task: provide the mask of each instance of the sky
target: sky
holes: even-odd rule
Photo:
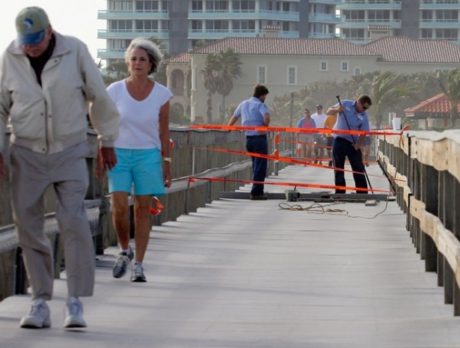
[[[105,25],[106,21],[97,20],[97,12],[106,8],[106,0],[11,0],[3,2],[0,13],[0,23],[2,23],[2,32],[0,38],[0,51],[3,52],[4,50],[16,36],[15,27],[15,17],[22,8],[29,6],[38,6],[43,8],[48,14],[51,24],[55,30],[63,34],[74,36],[82,40],[88,47],[92,56],[96,60],[97,49],[105,48],[105,40],[97,40],[97,33],[98,29],[105,29]]]

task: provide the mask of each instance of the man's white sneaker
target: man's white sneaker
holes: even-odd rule
[[[81,302],[78,298],[74,297],[69,297],[66,304],[66,315],[64,323],[64,328],[77,328],[86,327],[87,325],[83,317],[83,306]]]
[[[38,298],[33,301],[29,314],[25,316],[21,319],[20,326],[22,328],[47,328],[51,326],[50,315],[50,311],[48,306],[45,300]]]

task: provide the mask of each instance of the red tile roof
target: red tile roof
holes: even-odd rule
[[[447,97],[443,92],[439,94],[434,96],[426,100],[421,102],[416,106],[405,109],[404,112],[407,117],[412,117],[416,116],[416,113],[425,114],[429,113],[434,115],[437,114],[445,114],[450,113],[451,109],[451,105]],[[460,104],[459,102],[458,107],[460,111]]]
[[[171,57],[166,60],[166,63],[190,63],[191,59],[191,57],[190,53],[182,53]]]
[[[383,37],[365,45],[367,49],[381,55],[384,61],[393,62],[424,63],[460,63],[460,46],[448,41],[444,40],[412,39],[405,37]]]
[[[377,56],[378,54],[371,51],[362,45],[358,45],[354,44],[349,41],[340,39],[293,39],[281,38],[258,37],[254,38],[227,38],[213,42],[204,47],[193,50],[193,53],[200,54],[206,54],[224,51],[229,48],[241,54],[256,55],[316,55],[325,56],[329,55],[344,56]]]
[[[191,54],[206,54],[220,52],[230,48],[244,55],[305,55],[328,56],[362,56],[377,57],[384,61],[391,62],[424,63],[460,63],[460,46],[447,41],[441,40],[412,39],[405,37],[398,37],[392,36],[378,39],[365,45],[357,44],[341,39],[297,39],[262,37],[250,38],[226,38],[212,42],[205,47],[197,48],[189,53],[185,53],[169,58],[167,62],[182,63],[188,63],[191,59]]]

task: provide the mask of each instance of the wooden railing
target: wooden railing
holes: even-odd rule
[[[219,197],[221,191],[231,191],[242,185],[237,182],[216,182],[202,181],[190,182],[189,177],[194,176],[219,177],[234,180],[249,180],[251,176],[251,159],[235,154],[209,151],[213,147],[225,148],[241,151],[245,150],[245,143],[244,134],[239,132],[199,131],[186,128],[171,129],[171,136],[174,146],[172,152],[172,172],[173,182],[166,195],[160,199],[166,207],[161,215],[152,217],[153,223],[157,225],[167,221],[175,220],[180,215],[189,213]],[[7,180],[0,180],[0,300],[12,294],[25,292],[27,285],[25,273],[20,250],[17,246],[17,240],[14,229],[10,201],[10,194]],[[94,174],[96,150],[96,137],[94,131],[88,130],[89,142],[92,150],[91,154],[87,159],[90,181],[87,196],[87,211],[94,238],[96,253],[101,255],[107,246],[116,244],[116,237],[111,224],[110,211],[110,202],[107,196],[106,185],[97,181]],[[51,240],[54,250],[56,276],[58,277],[63,265],[61,244],[58,227],[54,219],[55,203],[54,191],[49,190],[45,197],[45,211],[47,215],[45,229]],[[277,172],[282,163],[271,163],[271,171]],[[282,147],[281,151],[291,150]]]
[[[444,287],[444,299],[446,304],[453,304],[453,311],[455,316],[460,315],[460,166],[460,130],[449,130],[441,133],[435,132],[409,132],[400,136],[379,136],[379,146],[378,159],[387,173],[394,181],[398,203],[407,215],[407,227],[417,252],[425,263],[425,270],[429,272],[437,272],[437,284]]]

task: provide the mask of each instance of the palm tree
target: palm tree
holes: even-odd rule
[[[455,127],[456,120],[460,118],[458,107],[458,105],[460,102],[460,69],[453,69],[455,70],[438,72],[437,76],[440,87],[443,92],[447,97],[449,101],[451,106],[451,110],[450,115],[452,127]]]
[[[110,60],[108,65],[106,69],[106,73],[103,74],[103,77],[104,81],[107,85],[115,81],[117,81],[126,78],[128,75],[127,67],[125,61],[122,59],[117,59],[113,60]]]
[[[166,66],[164,63],[170,56],[167,52],[162,45],[163,41],[159,39],[154,37],[151,37],[147,39],[157,45],[161,52],[163,56],[162,58],[162,62],[155,73],[155,80],[160,83],[164,85],[168,84],[167,83]]]
[[[372,99],[373,103],[372,108],[372,112],[375,116],[375,123],[377,128],[382,127],[383,115],[384,111],[388,108],[389,105],[394,105],[397,99],[407,97],[412,95],[416,87],[408,83],[407,76],[394,74],[394,72],[386,71],[375,75],[372,84]]]
[[[208,90],[207,111],[207,119],[208,123],[212,121],[212,96],[215,92],[222,96],[222,103],[220,109],[220,123],[224,122],[226,106],[226,97],[229,95],[233,88],[233,80],[234,80],[241,75],[240,61],[239,54],[231,49],[227,49],[226,51],[215,54],[209,54],[206,59],[205,67],[202,71],[203,75],[205,88]]]
[[[226,96],[229,95],[233,88],[233,82],[237,77],[241,76],[241,61],[238,53],[229,48],[224,52],[220,52],[218,56],[221,67],[221,72],[219,73],[219,77],[221,80],[218,86],[217,92],[222,96],[222,102],[220,110],[220,120],[222,124],[225,118],[226,102]]]
[[[202,71],[204,82],[204,86],[208,92],[207,97],[208,95],[207,104],[207,123],[212,123],[212,95],[217,92],[218,86],[220,82],[218,78],[220,67],[219,59],[217,54],[209,54],[206,59],[205,67]]]

